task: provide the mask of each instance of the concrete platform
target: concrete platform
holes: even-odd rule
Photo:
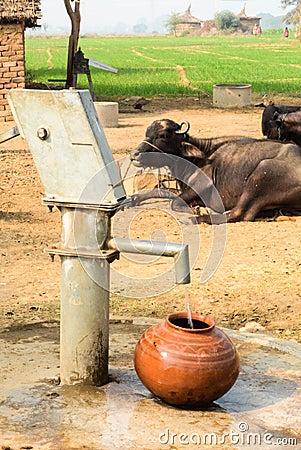
[[[135,344],[144,330],[155,322],[149,319],[112,318],[110,325],[110,383],[100,388],[85,386],[64,387],[58,385],[59,366],[59,323],[40,323],[5,329],[0,332],[1,391],[0,398],[0,448],[7,449],[67,450],[84,449],[94,450],[131,449],[191,449],[195,448],[236,449],[269,449],[274,448],[301,449],[301,344],[275,338],[269,334],[245,333],[237,331],[225,330],[237,346],[241,363],[241,372],[235,385],[228,393],[207,408],[200,410],[183,410],[166,405],[154,398],[139,380],[134,370],[132,361]]]

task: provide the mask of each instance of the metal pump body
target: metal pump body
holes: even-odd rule
[[[62,384],[84,383],[98,385],[102,385],[108,382],[108,364],[110,263],[119,256],[120,251],[131,252],[135,246],[135,253],[158,254],[163,247],[162,243],[152,243],[135,241],[128,239],[122,240],[111,237],[111,218],[117,210],[127,199],[119,172],[97,114],[89,90],[63,90],[59,91],[16,89],[12,89],[8,96],[19,134],[27,141],[45,190],[45,197],[41,202],[51,208],[55,206],[61,211],[62,225],[61,243],[48,250],[51,256],[58,254],[61,259],[61,318],[60,341],[60,376]],[[189,272],[188,245],[164,243],[163,255],[175,257],[177,283],[190,283]]]

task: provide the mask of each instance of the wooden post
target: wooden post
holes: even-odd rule
[[[77,50],[80,28],[80,22],[81,18],[80,13],[80,0],[70,0],[75,1],[74,11],[71,5],[69,0],[64,0],[65,6],[68,14],[71,20],[71,33],[69,37],[68,53],[67,66],[67,74],[66,83],[65,87],[67,88],[74,87],[73,66],[73,57]]]

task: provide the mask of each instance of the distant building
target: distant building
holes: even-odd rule
[[[25,63],[24,34],[25,28],[37,26],[37,21],[41,16],[41,9],[40,0],[2,0],[0,4],[0,66],[1,70],[0,75],[0,122],[5,122],[13,119],[7,100],[7,92],[13,88],[25,88]]]
[[[240,20],[243,28],[243,30],[248,32],[253,33],[254,26],[261,26],[260,21],[261,21],[261,17],[251,16],[247,16],[246,13],[245,9],[246,5],[244,5],[243,9],[237,15],[237,16]]]
[[[191,15],[191,3],[183,14],[178,17],[178,23],[175,30],[175,36],[192,35],[200,35],[201,33],[201,29],[204,23],[204,21]]]
[[[202,28],[202,35],[218,35],[218,30],[214,19],[210,19],[212,20],[206,20],[203,25]]]

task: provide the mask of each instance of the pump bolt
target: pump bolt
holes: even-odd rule
[[[37,136],[42,140],[46,140],[47,139],[49,135],[49,131],[48,129],[44,127],[39,127],[41,128],[38,128],[37,132]]]

